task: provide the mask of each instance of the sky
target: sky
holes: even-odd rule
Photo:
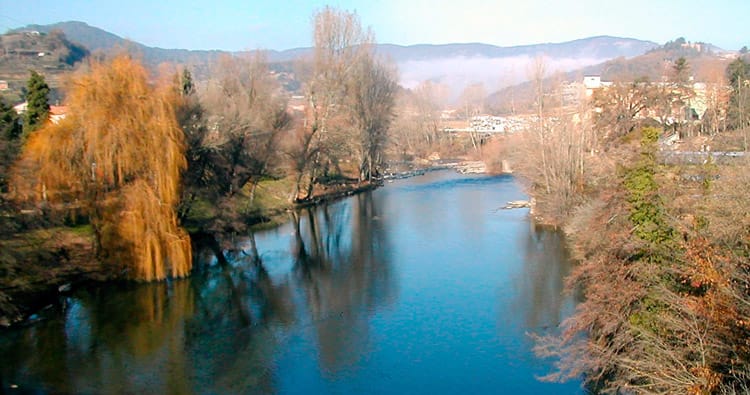
[[[578,1],[544,0],[483,1],[479,0],[334,0],[330,1],[236,0],[0,0],[0,31],[32,24],[45,24],[73,20],[81,21],[146,45],[167,48],[240,50],[253,49],[279,50],[311,46],[312,18],[315,12],[327,5],[358,13],[363,25],[373,28],[377,42],[405,45],[479,42],[504,46],[566,41],[600,35],[636,38],[661,43],[680,37],[693,41],[708,42],[725,49],[735,50],[750,43],[750,0],[719,0],[713,1],[675,0],[582,0]]]

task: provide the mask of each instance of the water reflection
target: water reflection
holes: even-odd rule
[[[523,270],[518,274],[515,282],[517,289],[517,296],[514,300],[513,309],[516,314],[524,317],[526,327],[534,331],[544,331],[557,328],[565,316],[569,315],[575,303],[575,299],[568,297],[565,293],[564,280],[570,272],[572,265],[565,248],[563,234],[548,228],[535,226],[531,223],[530,231],[520,239],[521,249],[524,254],[524,261]]]
[[[196,256],[217,263],[190,279],[149,285],[117,285],[79,292],[59,314],[27,329],[17,330],[2,339],[0,348],[7,357],[0,369],[3,389],[15,383],[22,388],[67,393],[191,393],[198,389],[221,393],[253,392],[276,393],[273,358],[285,336],[279,331],[298,325],[314,329],[323,370],[332,374],[345,367],[353,365],[367,351],[369,314],[393,298],[395,293],[390,277],[387,240],[382,223],[372,220],[380,210],[369,193],[333,206],[303,210],[292,214],[293,235],[287,252],[293,261],[293,273],[273,279],[265,267],[262,245],[258,246],[254,233],[235,244],[247,248],[222,251],[216,239],[205,238]]]
[[[384,226],[379,217],[379,209],[370,193],[353,197],[351,204],[342,209],[332,211],[327,207],[317,211],[307,210],[293,214],[294,240],[292,249],[295,253],[294,271],[303,289],[310,316],[315,328],[323,371],[333,375],[340,369],[354,365],[361,356],[365,355],[369,337],[368,316],[378,306],[387,304],[396,294],[390,274],[389,248]]]
[[[50,319],[39,323],[26,331],[15,331],[0,347],[8,358],[4,361],[2,375],[4,384],[20,384],[22,389],[28,386],[46,388],[56,393],[107,393],[169,391],[190,391],[185,375],[190,364],[184,349],[186,324],[195,312],[194,293],[189,282],[181,281],[170,284],[156,284],[152,286],[112,286],[116,289],[100,289],[70,300],[63,319]],[[146,374],[133,375],[132,371],[141,371]]]
[[[112,284],[79,292],[65,300],[65,308],[47,310],[48,320],[0,334],[0,392],[9,392],[11,383],[28,393],[206,393],[215,394],[262,393],[576,393],[578,385],[562,386],[537,382],[534,377],[549,372],[532,354],[526,332],[555,327],[573,306],[573,301],[561,297],[562,279],[570,269],[558,234],[530,229],[524,211],[496,211],[498,205],[524,197],[511,177],[466,177],[448,173],[433,173],[325,206],[291,212],[289,222],[277,228],[240,237],[203,234],[194,255],[201,263],[191,279],[155,284]]]

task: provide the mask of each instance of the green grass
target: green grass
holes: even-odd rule
[[[283,210],[291,206],[289,202],[289,198],[294,186],[294,177],[287,177],[280,179],[271,179],[261,181],[256,189],[255,198],[251,209],[261,213],[271,211],[276,211]]]
[[[83,237],[86,236],[94,236],[94,231],[92,225],[88,224],[82,224],[84,225],[79,225],[72,227],[59,228],[64,231],[68,231],[75,235]]]

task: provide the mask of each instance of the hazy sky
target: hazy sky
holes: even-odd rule
[[[0,0],[0,31],[33,23],[44,24],[70,20],[78,20],[150,46],[170,48],[239,50],[246,49],[285,49],[311,45],[311,19],[314,12],[327,4],[358,13],[364,25],[373,27],[378,42],[398,44],[480,42],[504,46],[549,42],[558,42],[598,35],[622,36],[662,42],[682,36],[691,41],[706,41],[727,49],[737,49],[744,45],[750,45],[750,0],[727,0],[705,1],[683,0],[587,0],[581,1],[545,0],[484,1],[478,0],[352,0],[314,1],[234,0],[121,0],[117,1],[67,0]]]

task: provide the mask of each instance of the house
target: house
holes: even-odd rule
[[[448,120],[453,120],[457,118],[457,110],[453,109],[444,109],[446,110],[442,110],[440,116],[441,120],[445,121]]]
[[[601,76],[597,75],[590,75],[588,76],[584,76],[583,83],[584,87],[586,90],[585,96],[588,97],[592,96],[594,91],[599,89],[608,87],[612,86],[612,82],[606,81],[601,81]]]
[[[57,124],[66,117],[68,108],[66,107],[68,106],[58,106],[52,105],[54,106],[50,106],[50,121],[55,124]]]
[[[5,91],[9,89],[9,85],[7,81],[3,80],[0,80],[0,91]]]
[[[708,109],[707,84],[700,82],[693,83],[693,91],[694,95],[688,99],[688,103],[687,110],[689,111],[687,119],[701,120]]]
[[[68,109],[67,106],[59,106],[54,105],[50,106],[49,117],[50,121],[56,124],[66,117]],[[23,102],[13,107],[18,114],[22,114],[26,112],[28,106],[28,102]]]
[[[25,102],[18,104],[13,107],[17,114],[21,114],[25,113],[28,106],[28,102]]]

